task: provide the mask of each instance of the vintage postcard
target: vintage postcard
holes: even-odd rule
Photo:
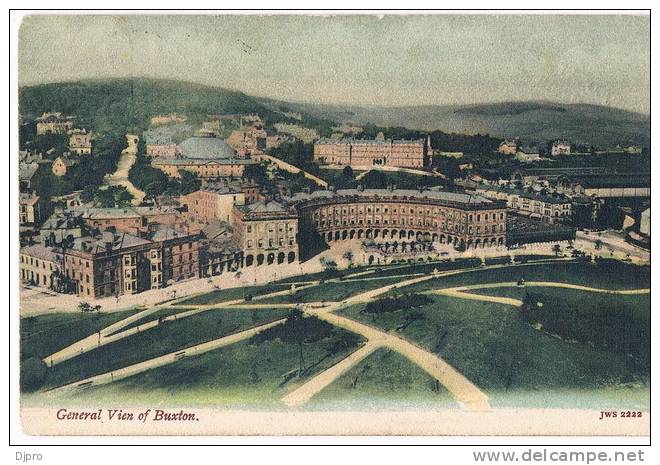
[[[11,241],[19,248],[20,306],[10,310],[20,322],[20,414],[23,433],[34,436],[189,435],[650,436],[651,313],[650,14],[641,11],[610,14],[522,14],[503,11],[490,14],[456,13],[314,14],[308,13],[24,13],[18,21],[18,144],[10,157],[18,164],[20,231]]]

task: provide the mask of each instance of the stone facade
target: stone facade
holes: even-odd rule
[[[55,134],[67,134],[67,132],[73,128],[73,123],[70,118],[65,116],[59,112],[53,113],[43,113],[41,117],[36,118],[36,135]]]
[[[42,245],[34,245],[25,247],[20,250],[20,271],[21,281],[28,284],[51,289],[55,286],[57,273],[61,270],[62,260],[62,256],[51,249]]]
[[[314,160],[320,163],[327,164],[349,165],[353,167],[386,166],[422,169],[427,165],[429,154],[429,149],[427,141],[423,139],[413,140],[376,139],[372,140],[362,139],[321,139],[314,144]]]
[[[107,231],[98,236],[77,238],[71,248],[64,249],[63,270],[64,274],[75,283],[75,293],[81,296],[95,298],[137,293],[145,290],[162,288],[173,282],[199,277],[199,264],[198,235],[190,235],[180,234],[170,230],[160,230],[148,239],[135,236],[125,233],[114,233]]]
[[[183,206],[187,206],[189,217],[197,222],[207,224],[214,220],[221,220],[230,223],[234,205],[245,205],[245,194],[238,188],[230,186],[206,186],[199,190],[179,197],[179,203]]]
[[[297,208],[300,220],[301,242],[309,240],[303,236],[316,233],[327,242],[350,239],[372,239],[380,241],[429,241],[449,244],[460,249],[467,249],[502,246],[506,243],[506,206],[504,202],[488,200],[484,197],[434,191],[427,191],[374,189],[370,190],[340,190],[336,192],[318,191],[311,194],[299,194],[289,199]]]
[[[91,154],[92,148],[91,133],[83,129],[75,129],[69,132],[69,150],[73,153],[80,155],[84,155]]]
[[[256,203],[240,206],[235,206],[232,221],[234,239],[237,245],[243,250],[244,258],[244,266],[291,263],[299,259],[297,234],[298,236],[298,216],[295,209],[274,201],[261,201]]]

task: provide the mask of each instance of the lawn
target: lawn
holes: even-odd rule
[[[455,367],[491,397],[491,403],[495,406],[560,407],[566,406],[591,408],[638,407],[648,408],[648,398],[643,395],[649,381],[643,361],[632,361],[622,354],[584,344],[567,342],[534,329],[517,318],[517,309],[508,305],[438,296],[433,296],[433,303],[411,310],[421,314],[421,318],[406,325],[406,310],[375,316],[361,313],[364,305],[356,305],[339,311],[345,315],[399,335],[437,354]],[[587,298],[568,298],[562,305],[603,305],[603,300],[591,301]],[[620,304],[619,296],[603,295],[613,305]],[[554,394],[567,391],[575,393],[570,400]],[[646,305],[642,298],[634,305]],[[554,297],[559,303],[560,294]],[[641,406],[638,399],[645,401]]]
[[[66,393],[58,397],[58,401],[86,405],[101,403],[105,405],[144,405],[152,408],[165,406],[190,407],[208,406],[230,409],[286,409],[280,398],[317,374],[335,364],[358,348],[358,344],[335,353],[330,349],[336,341],[345,335],[345,331],[335,327],[331,337],[316,342],[304,344],[304,356],[308,370],[298,379],[299,356],[297,344],[283,342],[277,339],[258,342],[254,339],[245,341],[182,360],[164,367],[156,368],[111,384],[95,387],[73,394]],[[37,396],[30,396],[28,402],[42,402]]]
[[[522,278],[526,281],[544,281],[561,282],[607,289],[633,289],[650,287],[650,266],[641,266],[629,264],[613,260],[604,260],[596,263],[588,263],[576,261],[537,264],[515,265],[492,269],[476,269],[472,271],[441,277],[406,287],[406,292],[413,292],[486,283],[517,281]]]
[[[441,408],[455,408],[459,406],[442,385],[416,365],[401,355],[388,349],[379,349],[360,362],[311,399],[306,408],[312,410],[327,410],[331,409],[346,410],[418,409]]]
[[[107,326],[135,314],[138,310],[130,310],[107,313],[54,313],[21,318],[20,323],[20,336],[21,358],[34,357],[43,358],[70,345],[79,340],[95,333]]]
[[[263,285],[238,287],[223,289],[199,295],[186,299],[177,302],[178,305],[205,305],[212,304],[239,299],[244,299],[246,295],[256,296],[284,290],[290,288],[290,284],[276,282]]]
[[[51,370],[46,383],[46,387],[54,387],[78,381],[94,375],[104,373],[136,363],[199,344],[285,317],[289,313],[285,310],[240,310],[212,310],[178,320],[165,323],[161,326],[130,336],[88,352],[54,366]]]
[[[354,295],[394,283],[398,282],[402,278],[394,277],[383,277],[382,279],[376,275],[366,275],[362,278],[358,277],[341,281],[334,281],[323,283],[322,285],[301,289],[297,291],[292,295],[280,296],[259,300],[258,303],[280,303],[284,302],[288,303],[309,302],[340,301]]]

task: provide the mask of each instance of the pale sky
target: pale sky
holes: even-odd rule
[[[473,15],[359,16],[129,16],[26,16],[20,28],[19,58],[19,85],[93,78],[141,76],[192,81],[282,100],[363,105],[390,105],[463,104],[513,100],[547,100],[565,103],[594,103],[648,113],[650,108],[650,22],[648,16]]]

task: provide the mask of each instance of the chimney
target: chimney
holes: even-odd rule
[[[358,184],[357,187],[357,189],[359,192],[363,192],[364,190],[364,186],[362,184]]]

